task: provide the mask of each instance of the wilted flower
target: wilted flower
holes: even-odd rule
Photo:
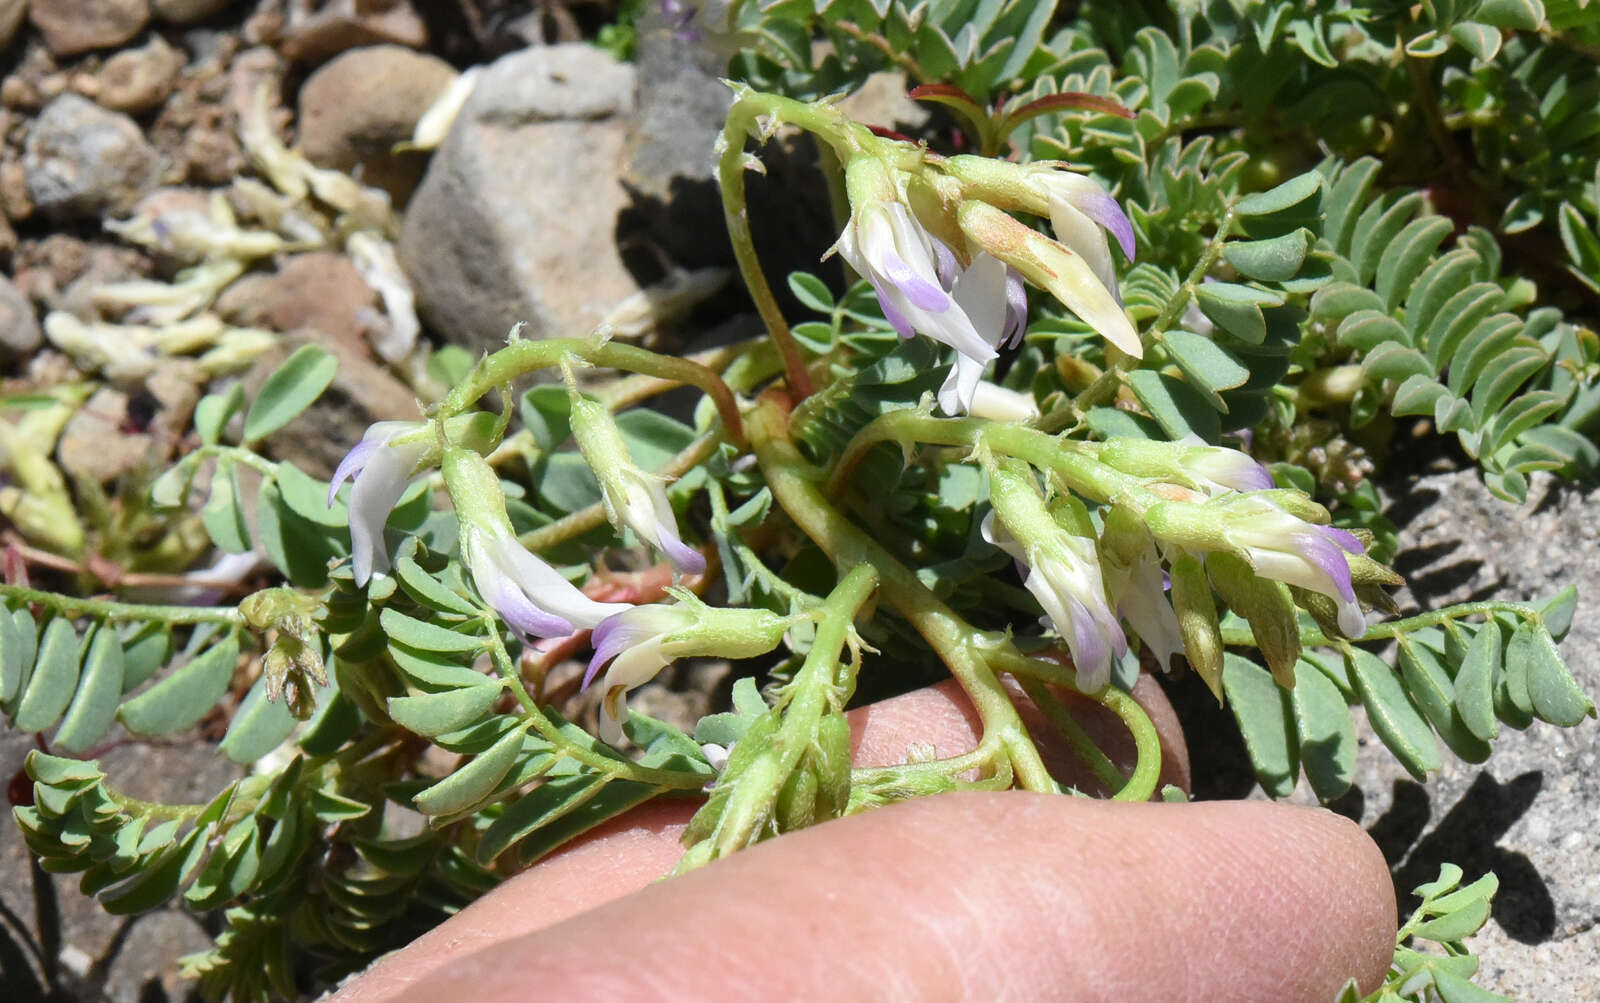
[[[705,555],[682,541],[666,491],[666,480],[660,476],[645,472],[633,460],[610,411],[597,402],[574,393],[571,417],[572,430],[581,452],[599,482],[607,516],[614,526],[631,528],[640,539],[664,553],[678,571],[689,574],[702,574],[706,568]]]
[[[562,636],[598,626],[606,617],[633,608],[625,603],[600,603],[588,597],[562,575],[519,543],[511,525],[497,475],[483,458],[471,450],[452,448],[445,450],[441,469],[459,521],[461,555],[481,596],[525,643],[537,637]]]
[[[425,426],[413,422],[384,421],[373,424],[338,465],[329,488],[328,503],[331,508],[339,488],[348,479],[355,477],[348,504],[354,577],[357,585],[365,585],[373,574],[387,571],[389,567],[388,553],[383,543],[383,530],[390,513],[409,485],[413,472],[431,445],[425,435],[407,435],[425,430]]]
[[[675,590],[679,603],[631,606],[605,620],[593,632],[594,653],[582,683],[586,688],[607,663],[599,730],[603,740],[614,743],[622,738],[621,723],[627,719],[626,693],[652,679],[662,668],[679,658],[709,656],[732,659],[754,657],[773,650],[792,620],[760,609],[713,609],[685,591]]]

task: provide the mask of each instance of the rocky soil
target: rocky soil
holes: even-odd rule
[[[674,348],[704,330],[749,331],[741,296],[725,284],[731,262],[711,172],[711,149],[729,99],[715,72],[669,31],[644,31],[636,61],[623,64],[577,39],[610,16],[606,3],[532,5],[522,0],[0,0],[0,395],[53,395],[60,416],[0,412],[80,493],[116,498],[181,451],[200,396],[237,379],[253,388],[299,344],[318,343],[339,357],[339,379],[313,412],[271,440],[270,449],[324,476],[371,421],[408,417],[443,390],[441,359],[495,348],[517,322],[532,336],[581,333],[607,322],[619,334]],[[1484,769],[1453,763],[1423,786],[1408,779],[1369,736],[1356,791],[1334,806],[1370,827],[1405,889],[1430,878],[1443,859],[1503,880],[1493,925],[1479,940],[1490,986],[1520,999],[1600,998],[1600,840],[1591,823],[1600,808],[1595,722],[1568,733],[1540,726],[1504,737]],[[31,863],[10,820],[0,823],[0,1000],[37,999],[143,1001],[188,998],[173,962],[211,939],[195,920],[173,910],[121,921]],[[1490,498],[1469,472],[1421,477],[1391,513],[1405,530],[1414,602],[1429,606],[1489,591],[1521,598],[1600,580],[1593,497],[1547,482],[1521,512]],[[828,274],[817,258],[835,237],[809,147],[776,145],[765,157],[768,179],[750,182],[761,253],[775,275],[797,268]],[[135,548],[107,552],[93,531],[70,556],[0,488],[0,544],[36,578],[107,586],[135,574],[165,586],[204,554],[166,563]],[[120,746],[103,758],[133,794],[180,801],[203,798],[224,784],[231,768],[203,744]],[[915,125],[924,112],[905,101],[903,81],[884,78],[850,101],[855,116],[887,127]],[[1587,598],[1563,651],[1588,692],[1600,694],[1600,626],[1584,624]],[[1197,739],[1197,766],[1212,762],[1216,796],[1245,796],[1251,785],[1229,743]],[[677,687],[641,697],[660,713],[702,713],[710,680],[685,669]],[[32,740],[0,732],[0,777],[13,777]],[[1211,734],[1202,701],[1179,700],[1196,708],[1195,736]]]

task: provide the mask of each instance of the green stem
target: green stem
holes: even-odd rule
[[[1146,328],[1145,342],[1167,330],[1178,320],[1193,294],[1219,258],[1237,218],[1231,206],[1219,223],[1213,236],[1183,282],[1163,306],[1162,310]],[[1122,383],[1124,372],[1138,361],[1119,356],[1108,365],[1105,371],[1071,401],[1054,409],[1034,423],[1038,429],[1047,433],[1055,433],[1081,423],[1088,409],[1110,400]]]
[[[244,618],[236,607],[201,607],[177,605],[151,605],[75,597],[19,586],[0,586],[0,600],[14,600],[42,605],[61,615],[88,616],[111,622],[134,621],[158,621],[170,624],[218,623],[243,626]]]
[[[546,550],[599,527],[608,521],[603,502],[597,502],[544,526],[521,535],[518,540],[528,549],[536,553]],[[720,430],[713,430],[703,435],[670,460],[656,473],[666,477],[680,476],[709,458],[715,451],[723,436]]]
[[[1538,625],[1543,625],[1542,615],[1536,607],[1526,603],[1491,600],[1459,604],[1397,620],[1371,625],[1362,637],[1354,639],[1330,638],[1319,630],[1301,626],[1301,642],[1306,647],[1396,639],[1420,629],[1437,626],[1473,616],[1490,616],[1502,612],[1514,613]],[[1256,642],[1248,626],[1240,624],[1222,627],[1221,633],[1224,644],[1232,646],[1255,646]]]
[[[1129,730],[1134,740],[1137,758],[1135,768],[1124,784],[1119,774],[1116,779],[1121,788],[1113,795],[1112,800],[1147,801],[1155,792],[1161,770],[1162,756],[1158,732],[1145,710],[1129,694],[1108,685],[1097,693],[1083,694],[1115,713]],[[1074,669],[1046,660],[1030,658],[1014,651],[1002,648],[990,653],[990,658],[996,667],[1013,675],[1027,688],[1029,680],[1055,685],[1077,692]],[[1049,715],[1048,707],[1040,706]]]
[[[1107,792],[1120,790],[1128,782],[1108,756],[1044,684],[1028,677],[1018,676],[1018,681],[1029,697],[1045,716],[1048,721],[1067,738],[1074,751],[1091,770]]]
[[[520,704],[533,728],[564,755],[615,778],[624,778],[668,790],[691,790],[703,787],[707,778],[703,773],[665,770],[641,766],[630,761],[599,753],[570,739],[545,713],[524,684],[496,629],[489,634],[491,658],[505,686],[509,688]],[[482,613],[492,625],[496,622],[489,610]]]
[[[696,387],[712,398],[731,437],[736,441],[743,441],[742,424],[736,400],[731,390],[717,373],[709,367],[688,360],[666,356],[635,346],[597,339],[557,338],[540,340],[518,340],[481,360],[464,382],[455,387],[434,409],[433,417],[441,420],[466,411],[484,394],[536,370],[557,365],[569,355],[597,365],[653,376]]]
[[[841,569],[869,563],[880,577],[882,593],[941,657],[973,703],[983,724],[985,737],[994,736],[1010,757],[1019,783],[1028,790],[1058,792],[1005,688],[970,642],[977,631],[934,595],[909,569],[832,505],[818,488],[821,473],[804,460],[787,437],[783,415],[774,402],[763,399],[750,414],[751,441],[769,488],[789,516]]]

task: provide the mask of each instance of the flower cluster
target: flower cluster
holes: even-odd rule
[[[846,168],[846,183],[852,206],[851,218],[833,249],[872,285],[887,321],[905,338],[918,332],[955,349],[958,357],[938,396],[941,409],[952,415],[970,412],[981,375],[1000,350],[1020,343],[1028,317],[1024,277],[1042,285],[1124,351],[1140,355],[1140,342],[1122,310],[1106,233],[1109,229],[1131,261],[1135,243],[1131,224],[1112,197],[1087,177],[1031,166],[1024,173],[1028,190],[1048,205],[1056,240],[1048,239],[987,204],[961,202],[948,208],[937,200],[908,198],[905,188],[912,180],[875,157],[864,153],[851,159]]]

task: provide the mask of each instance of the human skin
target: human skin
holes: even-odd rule
[[[1384,859],[1360,827],[1330,812],[1255,802],[1140,804],[1010,792],[948,794],[864,813],[772,840],[690,874],[657,883],[683,852],[679,840],[694,803],[661,801],[630,813],[509,881],[338,992],[332,1003],[382,1003],[623,997],[658,999],[1079,999],[1327,1001],[1353,975],[1367,991],[1381,982],[1392,952],[1396,904]],[[945,685],[855,712],[856,760],[864,765],[901,761],[912,742],[952,755],[975,744],[977,727],[959,691]],[[1134,689],[1162,732],[1170,782],[1187,785],[1187,765],[1174,717],[1152,680]],[[1085,725],[1119,758],[1115,721],[1088,716]],[[1055,775],[1088,788],[1070,758],[1045,749]]]

